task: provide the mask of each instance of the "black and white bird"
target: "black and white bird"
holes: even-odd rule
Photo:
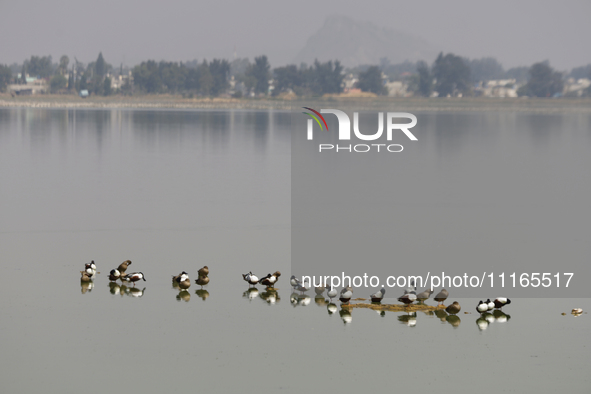
[[[375,293],[370,295],[371,301],[374,302],[381,302],[382,298],[383,299],[385,293],[385,289],[383,286],[380,290]]]
[[[88,272],[92,273],[93,275],[96,274],[96,265],[93,259],[90,263],[86,263],[85,266],[85,270]]]
[[[398,301],[404,303],[405,305],[409,305],[413,303],[417,299],[416,295],[411,292],[412,293],[407,293],[402,296],[398,298]]]
[[[189,288],[191,284],[188,274],[184,271],[182,273],[173,278],[173,279],[180,289],[185,290]]]
[[[495,303],[489,299],[488,300],[487,298],[486,303],[488,307],[488,310],[491,311],[495,308]]]
[[[434,300],[438,302],[439,304],[443,304],[443,303],[449,296],[449,294],[447,290],[446,289],[442,289],[434,298]]]
[[[478,312],[481,314],[483,314],[487,312],[488,310],[488,305],[487,303],[480,300],[480,301],[476,308],[477,312]]]
[[[121,275],[119,271],[116,269],[114,269],[110,271],[109,278],[110,281],[115,281],[119,279]]]
[[[332,302],[332,299],[336,297],[338,294],[338,293],[337,289],[333,288],[329,285],[326,286],[327,290],[327,295],[330,299]]]
[[[496,309],[501,309],[502,307],[511,303],[511,300],[507,298],[501,297],[494,299],[494,304]]]
[[[260,279],[260,283],[264,285],[268,288],[273,287],[276,282],[281,274],[279,271],[274,272],[276,273],[270,274],[270,273],[266,276]]]
[[[243,279],[249,283],[249,287],[251,285],[255,286],[254,285],[258,284],[259,281],[258,277],[250,272],[246,274],[242,274],[243,278]]]
[[[122,281],[131,282],[135,285],[135,281],[136,282],[140,280],[146,281],[146,280],[143,273],[141,272],[134,272],[121,277],[121,278]]]
[[[350,286],[346,286],[348,287],[343,288],[340,293],[340,301],[344,303],[348,303],[352,297],[353,295],[353,290]]]

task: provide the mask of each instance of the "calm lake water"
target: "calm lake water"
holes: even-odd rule
[[[289,285],[291,248],[290,112],[225,111],[53,110],[0,108],[0,290],[2,318],[0,322],[0,391],[6,393],[26,392],[103,393],[109,390],[231,392],[365,392],[369,390],[440,392],[590,393],[589,365],[591,321],[588,314],[572,317],[571,308],[591,309],[590,299],[516,299],[504,309],[507,315],[483,321],[474,310],[479,299],[457,299],[463,307],[458,320],[421,312],[416,315],[360,309],[347,313],[308,292],[309,298],[293,296]],[[528,115],[533,130],[517,139],[525,148],[547,153],[573,143],[582,151],[589,151],[591,136],[589,115]],[[484,127],[526,114],[476,112],[461,114],[429,114],[429,124]],[[195,284],[183,294],[171,286],[170,276],[186,270],[193,281],[202,265],[209,265],[211,283],[202,290]],[[133,286],[109,285],[108,272],[129,258],[133,262],[127,272],[142,271],[148,279]],[[252,271],[261,276],[281,270],[277,294],[266,293],[263,286],[252,292],[239,274]],[[428,145],[450,157],[463,154],[457,134],[438,135],[431,126]],[[79,272],[93,258],[100,272],[91,287],[80,285]],[[497,129],[463,136],[469,140],[494,138]],[[386,302],[396,302],[394,291],[386,293]],[[581,187],[588,190],[589,177],[580,179]],[[355,296],[368,297],[369,291],[357,290]],[[589,225],[580,237],[589,240]]]

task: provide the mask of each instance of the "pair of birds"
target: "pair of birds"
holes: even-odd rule
[[[409,305],[416,301],[423,303],[429,298],[434,291],[429,289],[422,292],[416,295],[416,287],[413,282],[411,285],[412,287],[405,289],[403,296],[399,297],[398,300],[406,305]],[[449,293],[446,289],[442,289],[433,299],[438,302],[438,305],[442,305],[445,300],[449,297]]]
[[[110,271],[109,278],[110,281],[115,281],[119,279],[123,282],[132,282],[135,287],[135,282],[141,280],[146,281],[144,274],[141,272],[134,272],[129,274],[125,274],[127,269],[132,263],[130,260],[126,260],[117,267],[117,268]]]
[[[173,284],[177,284],[180,289],[185,290],[189,288],[191,284],[188,274],[184,271],[177,275],[172,277]],[[196,284],[202,287],[210,282],[208,277],[209,271],[208,267],[205,266],[198,271],[198,279],[194,280]]]
[[[278,271],[272,274],[269,273],[268,275],[260,279],[250,271],[250,272],[246,274],[242,274],[244,280],[249,283],[249,287],[254,286],[260,283],[268,288],[273,288],[275,284],[278,280],[281,275],[282,274]]]
[[[84,271],[80,271],[81,273],[81,282],[86,283],[90,282],[95,278],[93,277],[97,274],[96,265],[93,259],[90,263],[86,263]]]
[[[499,297],[492,301],[488,298],[485,303],[481,300],[480,299],[479,303],[476,308],[477,312],[483,314],[496,308],[497,309],[501,309],[502,307],[511,303],[511,300],[507,298],[503,297]]]

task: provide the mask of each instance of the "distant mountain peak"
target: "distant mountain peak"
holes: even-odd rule
[[[303,62],[311,65],[316,58],[320,61],[339,60],[346,66],[352,67],[362,64],[379,64],[381,58],[388,58],[391,63],[399,63],[408,60],[412,61],[423,60],[429,62],[433,61],[439,51],[433,45],[422,39],[395,29],[379,27],[369,22],[359,21],[340,15],[331,15],[326,18],[322,27],[308,39],[305,46],[296,56],[294,60],[296,64]]]

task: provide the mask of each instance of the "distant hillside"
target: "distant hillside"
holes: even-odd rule
[[[408,60],[413,61],[424,60],[430,63],[434,60],[439,51],[428,42],[420,38],[409,35],[393,29],[380,28],[368,22],[356,21],[344,16],[330,16],[325,21],[324,25],[313,35],[309,38],[305,46],[294,59],[295,65],[304,62],[310,64],[316,59],[323,61],[338,59],[346,66],[352,67],[362,64],[379,64],[380,59],[385,57],[389,59],[391,63],[398,63]]]

